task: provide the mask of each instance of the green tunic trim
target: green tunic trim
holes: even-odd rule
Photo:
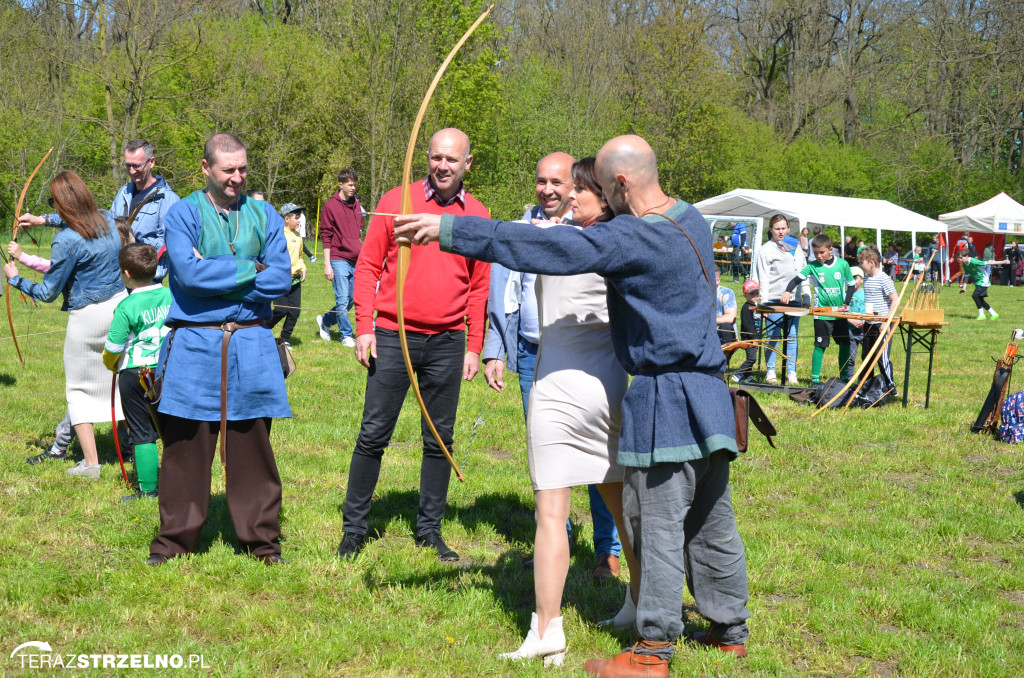
[[[669,448],[655,448],[652,454],[631,452],[619,450],[617,454],[617,463],[622,466],[637,468],[648,468],[660,463],[678,463],[696,460],[707,457],[720,450],[730,452],[734,459],[737,455],[738,451],[735,439],[721,434],[716,434],[707,438],[701,443]]]

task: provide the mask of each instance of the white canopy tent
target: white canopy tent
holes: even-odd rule
[[[945,224],[949,231],[979,232],[1004,235],[1024,233],[1024,206],[1002,192],[992,198],[979,204],[960,210],[940,215],[939,220]]]
[[[751,189],[736,189],[727,193],[698,202],[694,205],[703,215],[722,215],[716,218],[756,222],[756,232],[747,241],[753,251],[762,243],[764,222],[776,213],[784,214],[788,219],[792,233],[797,234],[803,226],[839,226],[840,240],[845,242],[845,228],[864,228],[876,231],[876,244],[881,252],[881,231],[911,232],[912,244],[916,245],[917,233],[947,233],[945,224],[883,200]]]

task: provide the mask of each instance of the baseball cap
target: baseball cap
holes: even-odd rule
[[[863,278],[864,274],[863,270],[858,266],[855,266],[850,269],[853,276],[855,277],[859,276]]]
[[[305,208],[292,202],[288,202],[283,205],[279,210],[280,215],[283,217],[294,212],[301,211]]]
[[[760,288],[758,282],[751,280],[746,280],[743,285],[742,291],[745,295],[754,291],[759,291]]]

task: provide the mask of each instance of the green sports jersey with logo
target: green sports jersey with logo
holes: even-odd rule
[[[977,286],[987,287],[990,286],[990,281],[991,267],[984,261],[973,258],[969,258],[968,262],[964,267],[967,274],[971,276]]]
[[[128,297],[120,302],[115,310],[113,320],[105,344],[105,349],[111,353],[127,353],[122,369],[152,366],[157,363],[161,342],[171,329],[163,324],[172,303],[172,295],[168,288],[156,284],[135,289]]]
[[[845,300],[847,288],[855,283],[852,274],[849,264],[844,260],[834,256],[830,263],[822,264],[815,259],[811,261],[797,274],[800,279],[812,278],[817,289],[816,293],[817,305],[821,307],[842,306]]]

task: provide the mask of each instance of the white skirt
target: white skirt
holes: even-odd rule
[[[102,423],[111,421],[111,403],[112,373],[103,365],[102,354],[106,338],[112,322],[114,311],[119,302],[127,296],[127,291],[123,291],[106,300],[70,311],[65,340],[63,357],[66,383],[66,398],[72,426],[83,423]],[[116,420],[123,420],[119,393],[114,392]]]

